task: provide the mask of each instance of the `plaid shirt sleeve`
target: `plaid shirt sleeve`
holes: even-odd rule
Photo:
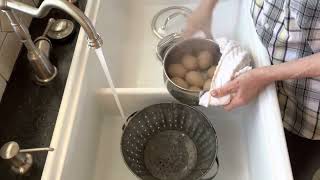
[[[320,4],[319,0],[292,0],[290,4],[290,9],[292,13],[292,17],[295,19],[297,24],[301,30],[304,36],[304,37],[308,42],[310,46],[314,53],[319,52],[320,52]]]
[[[320,51],[320,0],[252,0],[251,12],[256,31],[265,47],[267,48],[270,58],[271,64],[278,64],[296,60],[303,57],[311,55]],[[284,127],[288,130],[302,137],[320,140],[320,77],[315,77],[311,78],[306,78],[277,82],[277,88],[279,101]]]

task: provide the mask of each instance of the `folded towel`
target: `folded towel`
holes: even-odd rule
[[[218,106],[225,105],[229,104],[231,100],[231,96],[230,94],[223,97],[217,98],[210,96],[210,92],[218,88],[220,88],[237,76],[248,71],[252,69],[250,65],[252,61],[250,54],[240,46],[237,42],[232,40],[228,40],[224,38],[216,39],[217,44],[219,45],[220,49],[222,55],[219,62],[213,77],[212,80],[211,87],[209,91],[204,93],[200,98],[199,105],[207,107],[210,106]]]

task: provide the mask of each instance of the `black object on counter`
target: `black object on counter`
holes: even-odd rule
[[[292,168],[293,174],[295,180],[314,180],[313,177],[317,171],[320,167],[320,141],[318,140],[311,140],[303,138],[286,131],[286,137],[289,153]],[[319,179],[314,179],[317,180]]]

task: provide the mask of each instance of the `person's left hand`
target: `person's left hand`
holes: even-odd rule
[[[266,76],[267,70],[266,68],[258,68],[249,71],[239,76],[228,83],[222,87],[214,90],[210,93],[214,97],[222,97],[226,95],[231,94],[232,95],[232,99],[230,103],[224,107],[226,109],[225,110],[229,111],[240,106],[246,105],[247,104],[257,96],[266,86],[272,82],[272,80],[271,80]]]
[[[212,11],[208,11],[208,9],[205,5],[207,4],[201,4],[199,7],[194,10],[192,14],[188,17],[187,24],[186,28],[183,34],[184,37],[187,38],[191,38],[195,34],[198,32],[203,32],[206,36],[206,38],[211,39],[213,39],[212,30],[211,31],[212,17]]]

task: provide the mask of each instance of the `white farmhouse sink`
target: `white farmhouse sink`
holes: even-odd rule
[[[51,144],[55,151],[48,154],[42,180],[130,180],[137,179],[125,165],[120,153],[120,141],[123,121],[120,117],[109,88],[94,52],[87,48],[83,31],[81,31],[70,71],[69,76]],[[191,8],[195,7],[198,1],[183,0],[88,0],[86,13],[96,24],[97,28],[105,42],[103,49],[109,60],[109,65],[122,103],[127,116],[134,112],[152,104],[174,101],[165,89],[162,79],[162,67],[155,55],[155,48],[158,40],[152,33],[150,26],[152,17],[163,8],[174,5],[183,5]],[[219,158],[221,167],[216,180],[293,180],[292,176],[285,139],[274,86],[272,85],[265,90],[254,102],[247,106],[232,112],[225,112],[221,108],[199,109],[205,113],[215,127],[219,140]],[[256,36],[249,14],[250,0],[221,0],[214,17],[214,33],[215,37],[223,36],[240,41],[243,46],[251,50],[257,66],[268,65],[269,61],[266,53]]]

